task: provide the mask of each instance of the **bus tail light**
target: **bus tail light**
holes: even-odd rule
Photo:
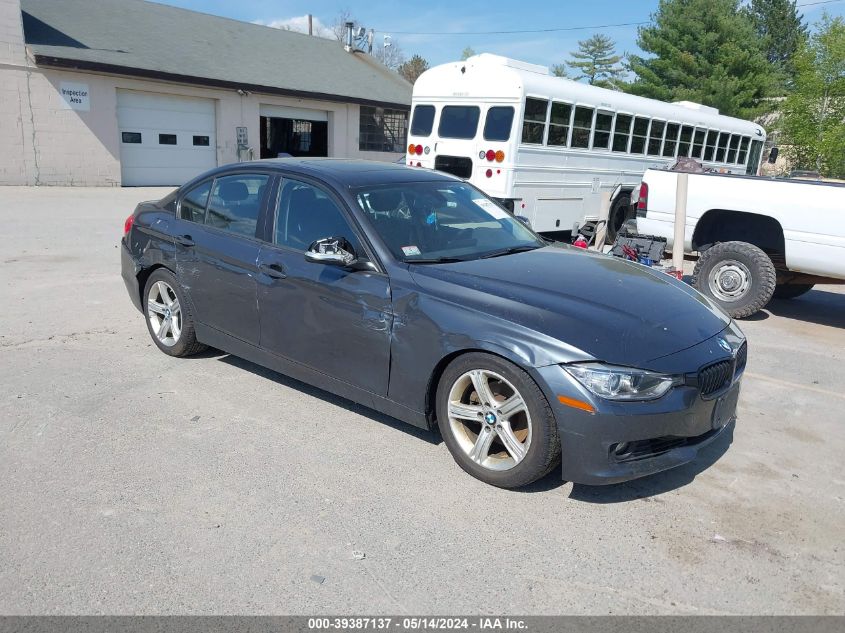
[[[647,183],[644,180],[640,185],[636,210],[638,217],[645,217],[647,212],[648,196],[649,191]]]
[[[492,177],[493,174],[492,169],[487,169],[485,174],[488,178]]]
[[[408,148],[408,153],[412,155],[414,155],[416,152],[416,147],[414,144],[410,144]]]
[[[417,155],[422,155],[423,153],[423,149],[422,145],[419,145],[419,144],[415,146],[415,151]]]
[[[488,149],[486,153],[486,158],[487,160],[492,162],[495,158],[496,154],[495,153],[492,149]]]
[[[505,156],[504,152],[502,150],[498,150],[495,154],[495,160],[500,163],[504,161]]]

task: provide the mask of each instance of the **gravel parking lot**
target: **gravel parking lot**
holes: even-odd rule
[[[562,483],[554,473],[525,491],[511,492],[489,487],[463,474],[437,437],[220,352],[181,360],[162,355],[149,340],[142,316],[131,306],[120,277],[118,244],[124,220],[138,200],[163,196],[163,189],[0,188],[0,306],[0,614],[248,613],[253,614],[393,613],[486,614],[800,614],[845,612],[845,474],[845,286],[820,286],[799,300],[772,303],[769,310],[743,323],[751,351],[735,432],[698,461],[676,470],[623,485],[595,488]]]

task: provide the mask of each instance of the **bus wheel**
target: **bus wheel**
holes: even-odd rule
[[[623,193],[618,196],[609,212],[605,242],[609,244],[614,242],[623,224],[630,216],[630,209],[631,201],[630,194]]]

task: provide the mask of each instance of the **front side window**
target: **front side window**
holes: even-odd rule
[[[208,206],[205,223],[210,226],[247,237],[255,237],[261,201],[269,176],[260,174],[238,174],[216,178],[214,184]]]
[[[574,115],[571,147],[576,148],[589,148],[591,131],[593,122],[594,108],[576,106]]]
[[[696,128],[694,136],[693,146],[692,157],[699,159],[701,159],[703,154],[705,137],[706,137],[706,130]]]
[[[715,156],[715,162],[724,162],[726,155],[728,143],[730,137],[730,133],[722,132],[719,137],[718,143]]]
[[[651,128],[649,136],[648,149],[647,153],[651,156],[659,156],[663,137],[666,125],[664,121],[654,119],[652,122]]]
[[[440,137],[444,138],[463,139],[471,139],[475,138],[478,126],[478,122],[480,117],[480,109],[476,106],[446,106],[442,109],[438,131]]]
[[[666,135],[662,153],[663,157],[674,157],[677,146],[677,140],[680,128],[680,125],[676,123],[668,123],[666,131]]]
[[[596,115],[595,129],[593,143],[593,149],[608,149],[610,142],[611,132],[613,124],[613,114],[599,111]]]
[[[682,126],[681,131],[678,152],[678,157],[684,157],[689,155],[690,151],[693,132],[693,128],[690,126]]]
[[[547,144],[550,146],[566,146],[568,141],[568,136],[572,111],[572,105],[558,102],[553,102],[550,117],[550,125]]]
[[[337,238],[341,237],[350,242],[357,253],[362,253],[358,240],[340,208],[324,189],[310,184],[294,180],[285,180],[278,201],[275,217],[274,243],[300,251],[306,251],[313,242],[320,239],[332,237]]]
[[[633,118],[631,115],[618,114],[616,119],[613,138],[612,151],[617,152],[626,152],[628,149],[628,144],[630,136],[630,131]]]
[[[411,135],[414,136],[428,137],[432,132],[435,113],[435,107],[432,105],[418,105],[414,107],[411,123]]]
[[[709,130],[707,135],[705,152],[704,157],[704,161],[713,161],[715,154],[715,150],[719,132],[715,130]]]
[[[507,141],[510,137],[514,114],[514,108],[510,106],[498,106],[489,108],[487,112],[486,117],[483,135],[485,140],[492,141]]]
[[[634,121],[633,131],[630,152],[633,154],[644,154],[647,146],[647,137],[649,126],[649,119],[642,117],[636,117]]]
[[[378,107],[360,106],[359,117],[359,151],[405,152],[407,144],[408,111],[404,110],[397,110]],[[300,153],[310,151],[311,127],[311,122],[305,121],[297,121],[298,124],[307,124],[307,130],[300,132],[300,139],[308,139],[308,146],[299,148]]]
[[[549,102],[546,100],[531,98],[526,98],[524,118],[522,133],[522,143],[543,144],[544,140],[547,113]]]
[[[504,255],[515,250],[532,250],[545,244],[532,232],[510,214],[478,190],[466,183],[447,181],[409,182],[361,187],[352,191],[360,207],[389,250],[398,260],[406,262],[436,263],[441,261],[466,260],[487,256]]]
[[[180,215],[182,219],[188,220],[202,224],[204,222],[207,203],[212,184],[211,179],[196,186],[184,195],[180,204]]]

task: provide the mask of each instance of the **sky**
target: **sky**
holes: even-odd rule
[[[476,53],[488,52],[547,66],[568,60],[570,51],[577,50],[577,42],[599,32],[609,35],[616,41],[618,53],[638,53],[636,23],[646,22],[657,7],[658,0],[526,0],[498,2],[491,0],[404,0],[240,0],[155,0],[161,3],[245,21],[307,31],[306,14],[313,14],[316,33],[326,33],[344,9],[354,17],[357,26],[375,29],[375,44],[383,43],[386,36],[399,45],[407,57],[419,53],[432,65],[459,60],[465,47],[471,47]],[[845,16],[845,0],[797,0],[806,22],[811,25],[820,18],[824,9],[831,15]],[[482,34],[476,32],[578,28],[550,32]],[[426,33],[449,33],[443,36]]]

